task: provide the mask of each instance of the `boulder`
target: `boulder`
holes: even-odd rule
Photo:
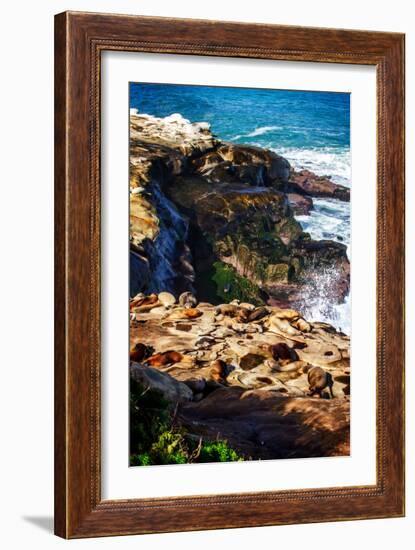
[[[171,293],[167,292],[162,292],[158,294],[158,299],[162,305],[166,307],[171,306],[175,304],[176,300],[174,296]]]
[[[191,389],[185,384],[176,380],[176,379],[166,373],[154,368],[145,366],[138,363],[131,363],[130,368],[130,375],[133,379],[144,387],[160,392],[167,401],[174,405],[178,403],[183,403],[192,399],[193,393]]]
[[[312,198],[308,196],[297,193],[287,193],[288,201],[295,215],[309,215],[311,210],[314,208]]]

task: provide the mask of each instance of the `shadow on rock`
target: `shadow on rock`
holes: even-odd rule
[[[260,390],[245,391],[237,386],[217,390],[199,403],[189,403],[182,406],[179,417],[181,422],[192,435],[215,439],[224,439],[248,459],[272,459],[341,456],[350,455],[349,401],[341,399],[327,400],[276,396],[273,392]]]

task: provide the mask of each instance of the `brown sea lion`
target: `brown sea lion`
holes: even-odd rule
[[[155,294],[150,294],[149,296],[139,295],[136,296],[130,303],[130,309],[137,307],[150,305],[155,303],[158,302],[158,296]]]
[[[331,374],[320,367],[312,367],[308,372],[309,395],[312,396],[317,393],[322,398],[322,392],[327,388],[330,396],[333,400],[334,397],[332,389],[333,385],[333,379]]]
[[[150,365],[154,367],[158,367],[180,362],[183,358],[182,354],[176,351],[169,351],[164,352],[155,354],[148,358],[146,362]]]
[[[279,343],[272,345],[270,345],[269,350],[271,353],[274,360],[282,360],[297,361],[299,358],[297,353],[295,349],[291,348],[285,343]]]
[[[250,312],[248,318],[248,322],[256,321],[261,319],[267,315],[269,314],[269,310],[265,307],[259,307],[254,310]]]
[[[236,317],[240,309],[238,305],[232,304],[221,304],[216,307],[216,314],[221,315],[232,317]]]
[[[213,361],[211,365],[210,372],[209,370],[210,379],[223,384],[226,383],[226,378],[228,374],[228,368],[226,362],[220,359],[216,359],[218,360]]]
[[[139,362],[143,361],[146,357],[148,357],[153,353],[154,349],[150,346],[148,346],[142,343],[136,343],[132,349],[130,351],[130,360],[135,362]]]
[[[249,321],[250,312],[247,310],[243,308],[240,308],[236,316],[237,321],[243,323],[245,323]]]
[[[249,317],[250,311],[236,304],[222,304],[216,307],[216,315],[222,315],[237,319],[240,322],[247,322]]]
[[[183,312],[184,316],[189,319],[195,319],[203,315],[203,312],[195,308],[188,308],[190,309],[185,309]]]

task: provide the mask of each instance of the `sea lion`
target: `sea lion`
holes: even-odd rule
[[[151,305],[156,303],[157,301],[158,303],[158,296],[155,294],[151,294],[148,296],[146,296],[142,294],[139,294],[134,297],[130,303],[130,308],[132,308]]]
[[[183,355],[176,351],[172,351],[170,350],[165,352],[153,355],[147,359],[146,363],[154,367],[158,367],[167,365],[173,363],[178,363],[183,359]]]
[[[228,370],[226,362],[220,359],[216,359],[218,360],[213,361],[209,373],[211,381],[212,380],[219,383],[224,384],[226,383],[226,378],[228,374]]]
[[[216,313],[217,316],[221,315],[230,317],[235,318],[240,322],[244,323],[248,321],[250,311],[233,303],[229,304],[222,304],[216,307]]]
[[[250,313],[249,311],[243,308],[240,308],[236,316],[237,321],[241,323],[245,323],[249,321],[249,317]]]
[[[265,307],[258,307],[249,313],[248,320],[248,322],[256,321],[261,319],[267,315],[269,314],[269,310]]]
[[[282,342],[269,346],[269,350],[274,360],[278,361],[281,360],[285,361],[289,360],[290,362],[299,360],[299,357],[295,349],[291,348],[285,343]]]
[[[283,333],[287,334],[291,336],[295,336],[301,332],[292,326],[288,320],[277,315],[274,314],[267,319],[269,330],[278,333]]]
[[[320,367],[312,367],[308,372],[309,395],[312,396],[317,393],[322,398],[322,392],[327,388],[330,396],[333,400],[334,397],[332,388],[333,386],[333,379],[331,374]]]
[[[188,308],[183,311],[183,314],[186,318],[191,319],[195,319],[203,315],[203,312],[195,308]]]
[[[189,308],[194,308],[196,307],[198,302],[197,301],[196,297],[190,292],[183,292],[179,297],[179,303],[182,307]]]
[[[238,305],[232,304],[222,304],[217,306],[215,311],[217,315],[222,315],[232,317],[236,317],[240,309]]]
[[[291,323],[293,327],[294,327],[302,332],[311,332],[312,328],[311,324],[306,321],[302,318],[299,318]]]
[[[136,343],[132,349],[130,351],[130,360],[136,362],[142,362],[145,358],[150,356],[153,353],[154,349],[150,346],[148,346],[142,343]]]
[[[280,309],[277,309],[273,312],[276,317],[282,319],[286,319],[292,321],[301,317],[301,316],[298,311],[291,309],[284,309],[278,308]]]

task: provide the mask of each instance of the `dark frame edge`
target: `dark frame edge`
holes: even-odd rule
[[[67,393],[66,374],[67,370],[66,355],[66,303],[67,299],[66,286],[66,261],[67,257],[66,242],[66,228],[67,224],[66,209],[66,192],[67,180],[66,176],[67,158],[67,69],[67,42],[68,14],[64,12],[54,16],[54,42],[55,46],[54,63],[54,123],[55,127],[54,164],[54,248],[55,260],[54,283],[54,336],[55,340],[54,349],[54,444],[55,448],[54,463],[54,533],[63,538],[68,538],[67,515]]]

